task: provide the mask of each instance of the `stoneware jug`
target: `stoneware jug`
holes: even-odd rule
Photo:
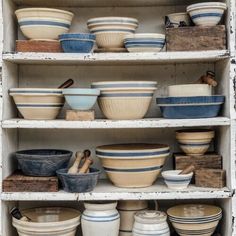
[[[167,215],[163,212],[158,211],[154,211],[148,210],[150,211],[142,211],[135,214],[135,220],[133,228],[133,236],[142,236],[151,235],[166,236],[170,236],[170,232],[169,227],[167,221]]]
[[[134,218],[135,214],[139,211],[147,210],[148,208],[148,201],[142,200],[125,200],[123,201],[119,201],[118,204],[117,208],[120,214],[120,225],[119,236],[132,236],[132,231],[134,222]],[[154,201],[155,205],[155,210],[159,209],[158,208],[158,205],[156,201]]]
[[[118,236],[119,232],[120,221],[120,217],[119,213],[116,208],[117,204],[117,202],[93,202],[89,203],[87,202],[83,205],[85,205],[85,211],[83,212],[81,221],[83,236]]]

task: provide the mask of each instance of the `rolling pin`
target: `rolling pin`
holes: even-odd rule
[[[74,83],[73,79],[69,79],[66,81],[57,88],[60,89],[68,88],[74,84]]]
[[[87,157],[85,160],[85,161],[83,165],[80,169],[78,173],[80,174],[84,174],[87,173],[87,169],[88,170],[90,165],[93,163],[93,159],[91,157]]]
[[[81,160],[84,158],[84,152],[78,151],[76,153],[76,158],[73,164],[69,169],[67,173],[70,174],[76,174],[78,171]]]
[[[194,171],[195,170],[195,166],[193,165],[189,165],[191,166],[188,166],[183,170],[179,173],[179,175],[188,174]]]
[[[215,77],[215,73],[211,71],[207,71],[206,75],[201,76],[200,79],[196,82],[208,84],[214,87],[216,87],[218,83],[216,82]]]

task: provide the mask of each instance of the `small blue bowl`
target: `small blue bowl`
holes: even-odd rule
[[[64,52],[69,53],[90,53],[92,50],[95,43],[96,36],[93,34],[61,34],[63,35],[59,35],[59,40],[62,48]]]
[[[160,97],[156,99],[156,101],[161,110],[162,114],[164,118],[173,119],[189,119],[206,118],[210,118],[218,116],[219,113],[223,103],[224,103],[225,97],[223,96],[200,96],[198,97]]]
[[[86,89],[80,88],[82,89],[73,88],[69,88],[71,89],[63,89],[63,93],[67,102],[72,109],[75,110],[89,110],[93,107],[97,100],[98,95],[100,95],[100,90],[98,89],[90,89],[84,88]]]

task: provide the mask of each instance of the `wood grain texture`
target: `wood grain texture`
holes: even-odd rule
[[[167,28],[166,31],[166,35],[167,51],[190,51],[213,50],[222,50],[226,49],[226,29],[224,25],[217,25],[219,26],[209,27],[191,27],[171,28]]]
[[[27,176],[23,175],[20,171],[17,171],[5,179],[3,181],[3,192],[57,192],[58,190],[58,178],[56,177],[35,177]]]
[[[91,121],[95,119],[95,111],[93,110],[84,111],[74,110],[67,110],[66,113],[66,120],[69,121]]]

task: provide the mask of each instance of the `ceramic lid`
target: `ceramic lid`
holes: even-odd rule
[[[135,214],[135,220],[140,223],[151,224],[158,224],[166,221],[167,217],[167,216],[164,212],[158,211],[149,210],[147,211],[142,211]]]
[[[210,217],[220,214],[222,212],[221,208],[217,207],[217,206],[201,204],[185,204],[183,205],[179,205],[168,209],[167,214],[172,217],[185,219],[187,218],[191,218],[191,219],[195,218]]]

